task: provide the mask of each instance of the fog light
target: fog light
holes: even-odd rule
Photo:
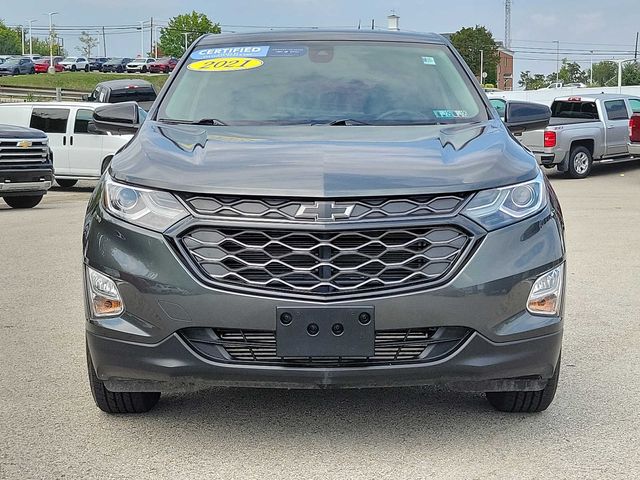
[[[535,315],[558,315],[561,307],[564,275],[564,264],[548,272],[539,277],[534,283],[528,298],[527,307],[528,311]]]
[[[120,315],[124,309],[123,303],[115,282],[108,277],[97,271],[87,266],[87,278],[89,293],[89,299],[92,312],[95,317],[102,317]]]

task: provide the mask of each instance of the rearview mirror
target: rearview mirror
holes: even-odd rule
[[[125,102],[116,104],[110,104],[96,108],[93,114],[93,121],[97,130],[117,134],[126,134],[135,133],[140,126],[139,108],[136,102]]]
[[[521,133],[525,131],[543,129],[548,125],[551,117],[551,111],[548,106],[531,102],[517,101],[507,101],[505,106],[504,117],[504,122],[508,129],[515,134]]]

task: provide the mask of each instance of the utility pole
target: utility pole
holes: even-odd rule
[[[589,52],[591,53],[590,60],[590,85],[593,85],[593,55],[594,51],[592,50]]]
[[[560,41],[555,39],[554,43],[558,44],[557,45],[556,65],[556,82],[559,82],[559,78],[560,60]]]
[[[188,38],[189,32],[183,32],[183,34],[185,38],[185,44],[184,49],[185,47],[185,54],[188,48]]]
[[[144,21],[139,21],[140,25],[141,33],[141,50],[140,57],[143,58],[144,56]]]
[[[635,51],[634,59],[637,63],[638,53],[638,44],[639,40],[640,32],[637,32],[636,34]]]
[[[372,19],[371,29],[374,30],[375,30],[375,19]]]
[[[155,47],[155,58],[158,58],[158,44],[160,39],[161,33],[161,27],[160,25],[156,25],[157,32],[155,38],[156,36]]]
[[[482,85],[484,85],[484,51],[482,50],[480,50],[480,75],[479,77],[481,86]]]
[[[105,28],[103,25],[102,29],[103,45],[103,56],[105,57],[107,56],[106,43]]]
[[[511,47],[511,16],[512,0],[505,0],[505,45],[504,43],[505,48],[510,49]]]
[[[21,25],[21,36],[22,52],[22,56],[26,55],[25,54],[25,30],[24,25]]]

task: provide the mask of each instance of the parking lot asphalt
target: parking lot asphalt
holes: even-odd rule
[[[331,391],[301,391],[219,388],[194,393],[165,395],[152,413],[136,416],[109,416],[96,409],[87,386],[81,284],[81,236],[83,213],[93,184],[81,183],[79,188],[51,191],[39,207],[22,212],[0,206],[0,478],[112,478],[373,479],[459,478],[463,479],[574,478],[578,479],[639,478],[640,470],[640,161],[597,166],[589,179],[574,181],[550,174],[561,201],[567,222],[568,282],[565,335],[560,384],[556,399],[547,412],[533,415],[496,413],[480,395],[454,393],[435,388],[413,388]]]

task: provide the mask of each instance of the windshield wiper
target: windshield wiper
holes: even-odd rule
[[[159,119],[158,121],[165,123],[174,124],[199,125],[227,126],[227,124],[221,120],[210,118],[205,118],[195,121],[188,120],[168,119]]]
[[[312,125],[318,125],[339,126],[356,126],[371,125],[365,122],[353,119],[346,118],[342,119],[335,120],[325,123],[315,123]]]

